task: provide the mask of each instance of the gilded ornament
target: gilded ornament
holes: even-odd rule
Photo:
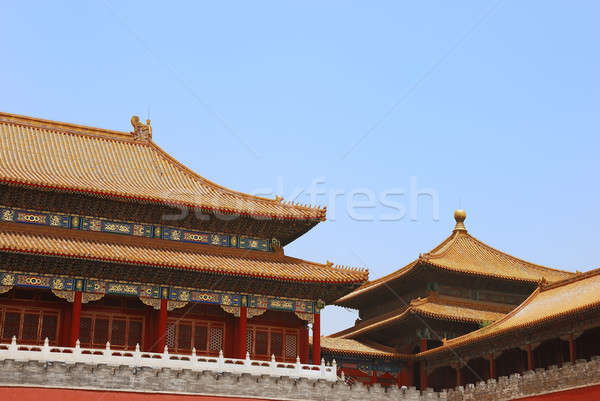
[[[82,303],[86,303],[95,301],[99,300],[104,297],[105,294],[103,293],[83,293],[82,296]]]
[[[3,278],[2,281],[2,285],[6,286],[10,286],[14,285],[15,281],[15,277],[14,276],[10,274],[6,274]]]
[[[131,133],[133,135],[134,139],[139,140],[148,141],[152,139],[152,130],[151,123],[150,119],[147,119],[145,124],[140,121],[139,117],[134,115],[131,119],[131,123],[134,129]]]
[[[60,279],[53,279],[52,282],[52,288],[57,290],[61,290],[64,289],[64,282]]]
[[[172,311],[172,310],[186,306],[189,303],[186,301],[173,301],[169,300],[167,303],[167,311]]]
[[[221,305],[221,308],[226,312],[232,314],[236,317],[239,317],[240,315],[240,307],[236,306]]]
[[[13,220],[14,212],[11,210],[4,210],[2,217],[3,220],[6,221],[11,221]]]
[[[0,294],[6,293],[6,292],[10,291],[13,287],[14,286],[0,286]]]
[[[249,319],[253,317],[261,315],[266,312],[267,309],[256,308],[252,308],[251,307],[247,308],[247,318]]]

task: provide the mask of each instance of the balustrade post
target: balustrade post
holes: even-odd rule
[[[141,356],[140,347],[139,343],[136,343],[136,345],[134,353],[134,358],[135,366],[140,368],[142,360]]]
[[[49,340],[47,336],[44,341],[44,343],[41,350],[41,360],[44,361],[48,360],[48,357],[50,353]]]
[[[224,371],[225,363],[224,364],[224,359],[223,350],[219,350],[219,355],[217,359],[217,371],[220,373]]]

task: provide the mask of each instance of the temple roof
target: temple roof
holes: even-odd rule
[[[412,300],[408,306],[402,307],[390,312],[361,322],[353,327],[339,332],[332,335],[332,337],[343,338],[353,338],[391,325],[413,317],[414,314],[433,319],[459,322],[480,324],[486,322],[492,322],[498,320],[511,310],[512,306],[478,301],[471,301],[463,299],[434,294],[426,298],[420,298]]]
[[[368,271],[364,269],[342,267],[311,262],[287,256],[282,253],[271,253],[241,249],[222,249],[208,245],[184,244],[175,244],[162,240],[152,240],[81,231],[73,232],[59,228],[49,228],[32,225],[16,225],[12,223],[0,223],[0,251],[52,256],[150,266],[168,269],[178,269],[238,276],[248,276],[278,280],[323,283],[361,283],[368,279]]]
[[[444,270],[469,275],[535,283],[543,279],[552,282],[558,281],[573,276],[574,273],[555,269],[531,263],[515,257],[491,247],[468,233],[464,225],[465,216],[464,211],[456,211],[455,216],[457,222],[456,227],[452,234],[436,247],[397,271],[365,284],[349,294],[339,299],[336,303],[342,305],[346,305],[354,298],[371,292],[392,281],[401,279],[410,272],[420,266],[425,265]]]
[[[535,327],[541,324],[600,306],[600,268],[583,274],[580,274],[556,283],[541,285],[519,306],[502,318],[490,325],[475,331],[448,341],[442,346],[432,350],[421,353],[420,355],[428,356],[435,353],[448,351],[467,344],[484,340],[489,340],[499,335],[513,333],[528,327]]]
[[[279,198],[274,200],[245,194],[218,185],[200,176],[179,163],[154,143],[151,138],[151,127],[133,119],[134,132],[130,133],[89,127],[4,113],[0,113],[0,182],[10,184],[45,189],[59,190],[169,205],[177,205],[226,213],[282,219],[325,220],[326,209],[286,203]]]
[[[410,355],[402,354],[395,352],[393,348],[382,346],[384,345],[370,345],[354,340],[325,336],[320,339],[321,350],[330,352],[330,353],[354,356],[375,357],[379,358],[402,359],[407,359],[411,357]],[[312,343],[312,337],[310,337],[310,343]]]

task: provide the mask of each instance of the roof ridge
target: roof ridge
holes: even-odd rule
[[[597,269],[590,270],[586,272],[579,272],[573,273],[574,275],[565,279],[551,283],[541,285],[540,288],[541,292],[542,292],[560,287],[591,277],[598,275],[600,275],[600,268],[595,268]]]
[[[116,130],[107,129],[79,124],[58,121],[4,112],[0,111],[0,123],[22,125],[34,128],[46,129],[65,134],[73,134],[98,138],[131,142],[135,142],[133,135],[129,132]],[[138,143],[142,144],[145,142],[139,141]]]

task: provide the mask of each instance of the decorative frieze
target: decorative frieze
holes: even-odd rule
[[[177,227],[147,224],[135,222],[117,221],[101,218],[69,214],[28,210],[0,206],[0,221],[58,227],[76,230],[80,230],[159,239],[231,248],[236,248],[268,252],[273,252],[272,244],[273,240],[256,238],[240,235],[197,231],[184,229]]]
[[[73,278],[67,276],[47,275],[35,273],[15,272],[0,271],[0,285],[8,287],[14,286],[50,289],[58,296],[73,303],[74,291],[82,291],[82,302],[88,302],[100,299],[105,295],[134,296],[138,297],[146,304],[160,310],[160,299],[168,299],[168,310],[183,307],[189,302],[212,304],[230,307],[248,306],[249,315],[257,316],[269,310],[303,313],[312,315],[317,309],[317,301],[247,294],[179,287],[169,287],[135,283],[98,280],[93,278],[89,279]]]

